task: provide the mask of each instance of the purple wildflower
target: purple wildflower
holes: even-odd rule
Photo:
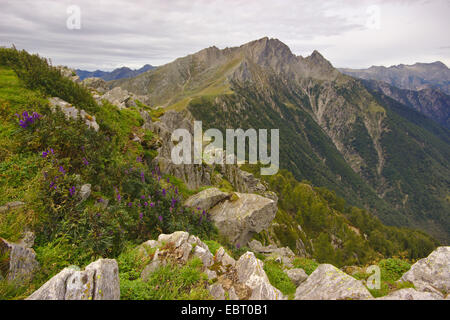
[[[89,164],[88,160],[84,157],[83,158],[83,164],[86,166],[90,165]]]
[[[30,115],[27,111],[23,111],[23,112],[21,115],[17,114],[16,115],[19,119],[19,124],[22,128],[26,128],[30,125],[32,124],[38,119],[42,117],[43,116],[39,114],[35,112],[34,112]]]
[[[163,221],[163,217],[160,215],[158,218],[160,221],[161,223]]]
[[[67,173],[66,172],[62,166],[59,166],[59,171],[63,174]]]
[[[69,190],[70,196],[74,196],[75,192],[75,186],[72,186]]]
[[[152,207],[154,207],[154,203],[152,201],[150,204],[150,207],[154,208]]]
[[[46,158],[48,154],[48,150],[44,151],[42,154],[42,158]]]
[[[143,162],[143,161],[142,157],[138,156],[136,159],[137,162]]]
[[[143,217],[143,213],[139,213],[139,217],[142,221]]]
[[[140,175],[142,182],[145,182],[145,178],[144,173],[145,172],[141,171]]]
[[[166,194],[166,189],[163,188],[162,191],[162,196],[164,196],[165,198]]]
[[[131,202],[129,202],[128,205],[130,207],[132,207],[133,203]]]

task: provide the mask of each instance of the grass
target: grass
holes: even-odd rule
[[[121,299],[126,300],[208,300],[212,298],[207,289],[207,276],[201,271],[202,263],[200,259],[196,258],[189,261],[186,265],[182,266],[175,264],[169,263],[164,266],[158,267],[154,272],[150,274],[149,278],[145,283],[139,276],[141,271],[145,266],[145,258],[136,258],[136,253],[132,254],[128,253],[123,254],[118,258],[120,274]]]
[[[319,264],[315,261],[311,259],[305,258],[298,258],[298,257],[294,259],[293,264],[295,268],[300,268],[304,270],[308,275],[308,276],[317,268]]]
[[[289,299],[293,299],[296,289],[295,284],[291,281],[287,275],[282,269],[281,264],[276,262],[272,260],[266,260],[264,263],[264,270],[268,277],[271,284],[278,289],[285,295],[287,295]]]

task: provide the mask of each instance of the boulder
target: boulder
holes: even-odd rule
[[[208,289],[211,295],[217,300],[225,300],[225,291],[223,288],[221,284],[217,283],[214,284],[209,286]]]
[[[136,96],[126,90],[119,87],[116,87],[106,92],[102,97],[102,99],[106,99],[107,100],[112,104],[116,106],[120,109],[123,109],[127,107],[136,106],[135,100],[146,100],[146,98],[141,96]]]
[[[263,263],[258,259],[255,256],[252,252],[248,252],[240,257],[236,264],[236,269],[239,282],[244,284],[249,287],[252,291],[250,298],[250,300],[284,300],[285,298],[280,291],[271,285],[263,268]]]
[[[196,257],[200,258],[202,262],[205,267],[210,267],[213,263],[213,256],[209,250],[205,249],[198,245],[193,249],[193,255]]]
[[[287,269],[286,273],[291,280],[297,287],[302,283],[308,278],[308,276],[304,270],[300,268],[296,268],[288,270]]]
[[[39,268],[39,264],[36,259],[36,255],[34,251],[31,247],[34,242],[34,234],[30,233],[26,233],[25,238],[17,243],[13,243],[1,238],[0,239],[0,257],[4,257],[5,260],[0,261],[0,278],[3,277],[8,280],[15,281],[22,283],[32,280],[34,273]]]
[[[379,298],[376,299],[378,300],[443,300],[442,296],[439,295],[434,293],[418,291],[412,288],[404,288],[406,289],[401,289],[393,292],[386,296]]]
[[[372,297],[367,288],[359,281],[343,272],[330,264],[320,264],[317,268],[297,289],[295,295],[295,300],[335,300],[354,299],[358,300],[365,299],[371,299]]]
[[[401,281],[408,281],[414,284],[415,288],[420,291],[431,292],[442,295],[450,291],[450,246],[443,246],[436,249],[426,258],[420,260],[413,264],[410,270],[408,271],[402,276]]]
[[[110,259],[100,259],[88,265],[84,271],[80,271],[75,268],[66,268],[48,281],[40,288],[28,297],[27,300],[120,300],[119,272],[116,260]]]
[[[85,184],[81,186],[80,190],[79,195],[81,199],[81,201],[85,201],[90,196],[91,192],[91,184]]]
[[[216,188],[208,188],[188,198],[185,202],[185,206],[193,208],[199,208],[202,210],[208,210],[213,207],[220,202],[230,197],[232,195],[229,193],[223,192]]]
[[[102,79],[97,77],[90,77],[92,78],[87,78],[82,81],[82,84],[89,89],[94,90],[95,90],[100,93],[105,93],[107,89],[107,88],[105,80]]]
[[[275,217],[277,210],[277,205],[275,201],[255,194],[234,193],[231,198],[220,203],[210,210],[211,217],[221,234],[227,238],[232,243],[241,246],[245,246],[254,234],[262,231],[268,228],[270,224]]]

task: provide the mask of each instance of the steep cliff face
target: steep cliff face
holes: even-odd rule
[[[436,89],[427,88],[418,91],[405,89],[400,89],[382,81],[370,80],[364,80],[363,83],[368,89],[385,95],[401,103],[414,109],[447,128],[450,128],[450,96]]]
[[[204,129],[215,128],[223,130],[227,128],[280,128],[280,162],[282,167],[291,170],[298,179],[308,179],[316,185],[329,187],[353,203],[371,208],[387,223],[424,227],[445,242],[448,238],[449,222],[447,213],[450,208],[447,200],[450,171],[448,161],[450,150],[448,143],[449,134],[436,126],[409,114],[406,106],[394,106],[367,89],[360,81],[339,72],[317,50],[306,58],[294,55],[287,46],[275,39],[263,38],[235,48],[218,49],[214,47],[203,50],[131,79],[111,82],[109,86],[119,86],[137,94],[146,95],[151,105],[177,110],[188,109],[195,119],[204,121]],[[430,214],[430,205],[435,209]]]

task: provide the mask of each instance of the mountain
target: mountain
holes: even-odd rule
[[[133,70],[127,67],[123,67],[112,70],[114,71],[108,72],[99,70],[93,71],[88,71],[77,69],[76,73],[82,81],[86,78],[96,77],[101,78],[106,81],[115,80],[125,78],[131,78],[136,76],[142,73],[155,68],[156,67],[147,64],[142,67],[138,69]]]
[[[383,81],[369,80],[362,80],[364,85],[369,89],[383,94],[422,113],[450,130],[450,96],[437,89],[428,88],[419,90],[418,91],[406,89],[401,89],[391,85]]]
[[[280,162],[282,167],[291,171],[298,180],[309,180],[315,185],[330,188],[352,204],[366,207],[379,216],[385,223],[420,228],[429,232],[444,242],[448,242],[450,238],[449,204],[450,158],[449,132],[409,107],[368,90],[360,81],[339,72],[316,50],[309,57],[295,56],[286,45],[276,39],[263,38],[240,46],[221,50],[215,47],[208,48],[132,78],[108,82],[110,88],[118,86],[140,95],[146,95],[151,106],[160,106],[168,110],[188,110],[195,118],[204,122],[204,128],[244,128],[280,128]]]
[[[429,88],[439,89],[446,94],[450,94],[450,69],[443,63],[439,61],[431,63],[418,63],[411,65],[406,65],[402,64],[388,67],[380,66],[373,66],[367,69],[356,69],[342,68],[338,70],[343,73],[355,77],[368,80],[375,80],[387,82],[389,84],[402,89],[419,90]]]

